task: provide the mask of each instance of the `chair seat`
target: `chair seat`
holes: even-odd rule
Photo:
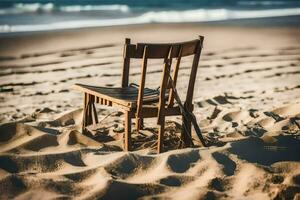
[[[88,85],[80,84],[74,84],[74,89],[93,95],[99,98],[100,100],[103,99],[107,100],[120,105],[132,108],[136,107],[137,103],[136,104],[138,97],[138,87],[134,86],[122,87],[105,87]],[[144,92],[143,102],[148,103],[153,103],[158,101],[159,97],[159,90],[146,88],[145,87]]]

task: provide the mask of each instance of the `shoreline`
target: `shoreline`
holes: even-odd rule
[[[247,26],[220,24],[192,23],[176,23],[172,24],[147,24],[124,26],[96,27],[90,28],[84,28],[68,30],[61,30],[45,32],[38,32],[15,35],[0,36],[0,57],[6,58],[22,56],[24,54],[42,52],[47,53],[62,50],[86,48],[93,46],[112,44],[122,44],[123,40],[127,37],[131,38],[135,42],[143,41],[144,42],[168,42],[189,40],[196,37],[200,34],[205,36],[209,40],[206,44],[206,50],[213,50],[227,48],[231,41],[234,46],[249,46],[252,41],[245,38],[241,44],[235,44],[234,37],[242,38],[247,35],[251,37],[256,41],[258,46],[273,46],[272,41],[265,44],[261,44],[262,38],[274,41],[274,46],[277,46],[276,37],[283,36],[281,45],[284,45],[284,40],[288,41],[293,40],[295,45],[299,40],[297,36],[300,30],[300,26],[289,26],[285,27],[277,26]],[[222,40],[216,41],[218,38],[218,31],[221,32],[220,36],[226,34],[228,39],[226,41]],[[167,37],[159,37],[160,33]],[[255,30],[259,31],[258,35]],[[57,45],[59,43],[63,44]]]
[[[220,20],[215,21],[199,22],[172,22],[162,23],[164,22],[159,23],[155,22],[149,23],[125,24],[123,25],[101,26],[82,27],[72,28],[61,29],[45,30],[34,31],[6,32],[0,32],[0,38],[10,37],[14,37],[39,34],[47,33],[66,32],[73,31],[90,29],[109,28],[117,27],[121,28],[122,27],[146,26],[161,25],[159,26],[170,25],[174,25],[172,26],[188,24],[191,25],[218,26],[241,27],[267,27],[271,28],[278,27],[290,27],[288,28],[296,27],[300,27],[300,14],[295,16],[283,16],[273,17],[253,18]]]

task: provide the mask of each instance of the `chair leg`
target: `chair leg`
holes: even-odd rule
[[[144,119],[142,118],[138,118],[136,121],[136,129],[138,133],[140,131],[138,130],[143,130],[144,126]]]
[[[140,120],[140,129],[143,130],[144,128],[144,119],[142,117]]]
[[[90,95],[86,93],[84,95],[84,103],[83,112],[82,129],[82,133],[84,133],[85,129],[85,127],[89,126],[89,125],[98,123],[98,119],[95,106],[94,104],[95,100],[95,97],[92,95]]]
[[[95,104],[95,99],[96,101],[95,96],[92,96],[91,107],[92,122],[93,125],[96,125],[98,122],[98,118],[96,109]]]
[[[165,116],[162,116],[159,123],[158,132],[158,136],[157,149],[157,153],[159,153],[163,152],[163,140],[165,125]]]
[[[87,125],[89,120],[88,117],[89,119],[88,110],[88,94],[86,93],[84,93],[84,97],[83,110],[82,126],[82,133],[84,133],[85,129],[85,128]]]
[[[136,125],[135,123],[135,128],[137,131],[138,132],[139,132],[141,125],[141,118],[136,118],[136,123],[135,121]]]
[[[182,115],[182,122],[181,139],[183,140],[185,147],[188,147],[192,146],[191,135],[191,120],[189,119],[185,119]]]
[[[126,111],[125,114],[125,134],[124,149],[126,151],[130,151],[131,149],[131,116],[129,111]]]

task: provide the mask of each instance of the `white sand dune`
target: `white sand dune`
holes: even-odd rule
[[[1,38],[0,73],[1,99],[0,128],[0,199],[181,199],[300,199],[300,53],[299,38],[300,30],[296,28],[272,28],[202,27],[190,24],[181,29],[180,25],[171,25],[166,29],[158,25],[134,26],[130,29],[116,28],[91,29],[64,33],[59,32],[40,35]],[[165,146],[169,151],[158,155],[154,153],[157,135],[155,120],[145,120],[147,128],[139,133],[133,132],[134,152],[122,152],[123,124],[123,115],[116,110],[98,106],[97,110],[101,123],[96,127],[90,127],[91,135],[82,135],[80,131],[82,98],[81,94],[71,90],[71,85],[77,82],[111,86],[119,86],[121,77],[122,49],[121,39],[129,35],[141,40],[153,41],[186,39],[201,33],[206,36],[206,43],[199,69],[195,93],[195,113],[204,136],[219,141],[219,145],[203,148],[194,134],[196,148],[178,149],[181,119],[176,117],[168,117]],[[189,74],[189,58],[182,61],[178,87],[179,92],[184,94]],[[162,68],[160,61],[154,61],[149,68],[148,87],[157,87],[154,78],[160,75]],[[140,73],[139,62],[132,62],[131,81],[138,82]],[[61,41],[57,46],[49,41]],[[176,33],[168,38],[170,30]],[[228,40],[220,40],[221,36]],[[38,46],[42,41],[44,46]]]

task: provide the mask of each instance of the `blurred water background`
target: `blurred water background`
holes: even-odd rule
[[[300,0],[273,0],[269,1],[261,0],[54,0],[50,1],[44,0],[0,0],[0,33],[22,32],[35,31],[41,31],[87,27],[92,27],[122,25],[133,24],[160,23],[204,22],[210,23],[221,22],[233,23],[240,22],[245,19],[254,20],[264,20],[266,22],[271,19],[277,19],[282,24],[291,23],[295,25],[299,25],[300,13]]]

